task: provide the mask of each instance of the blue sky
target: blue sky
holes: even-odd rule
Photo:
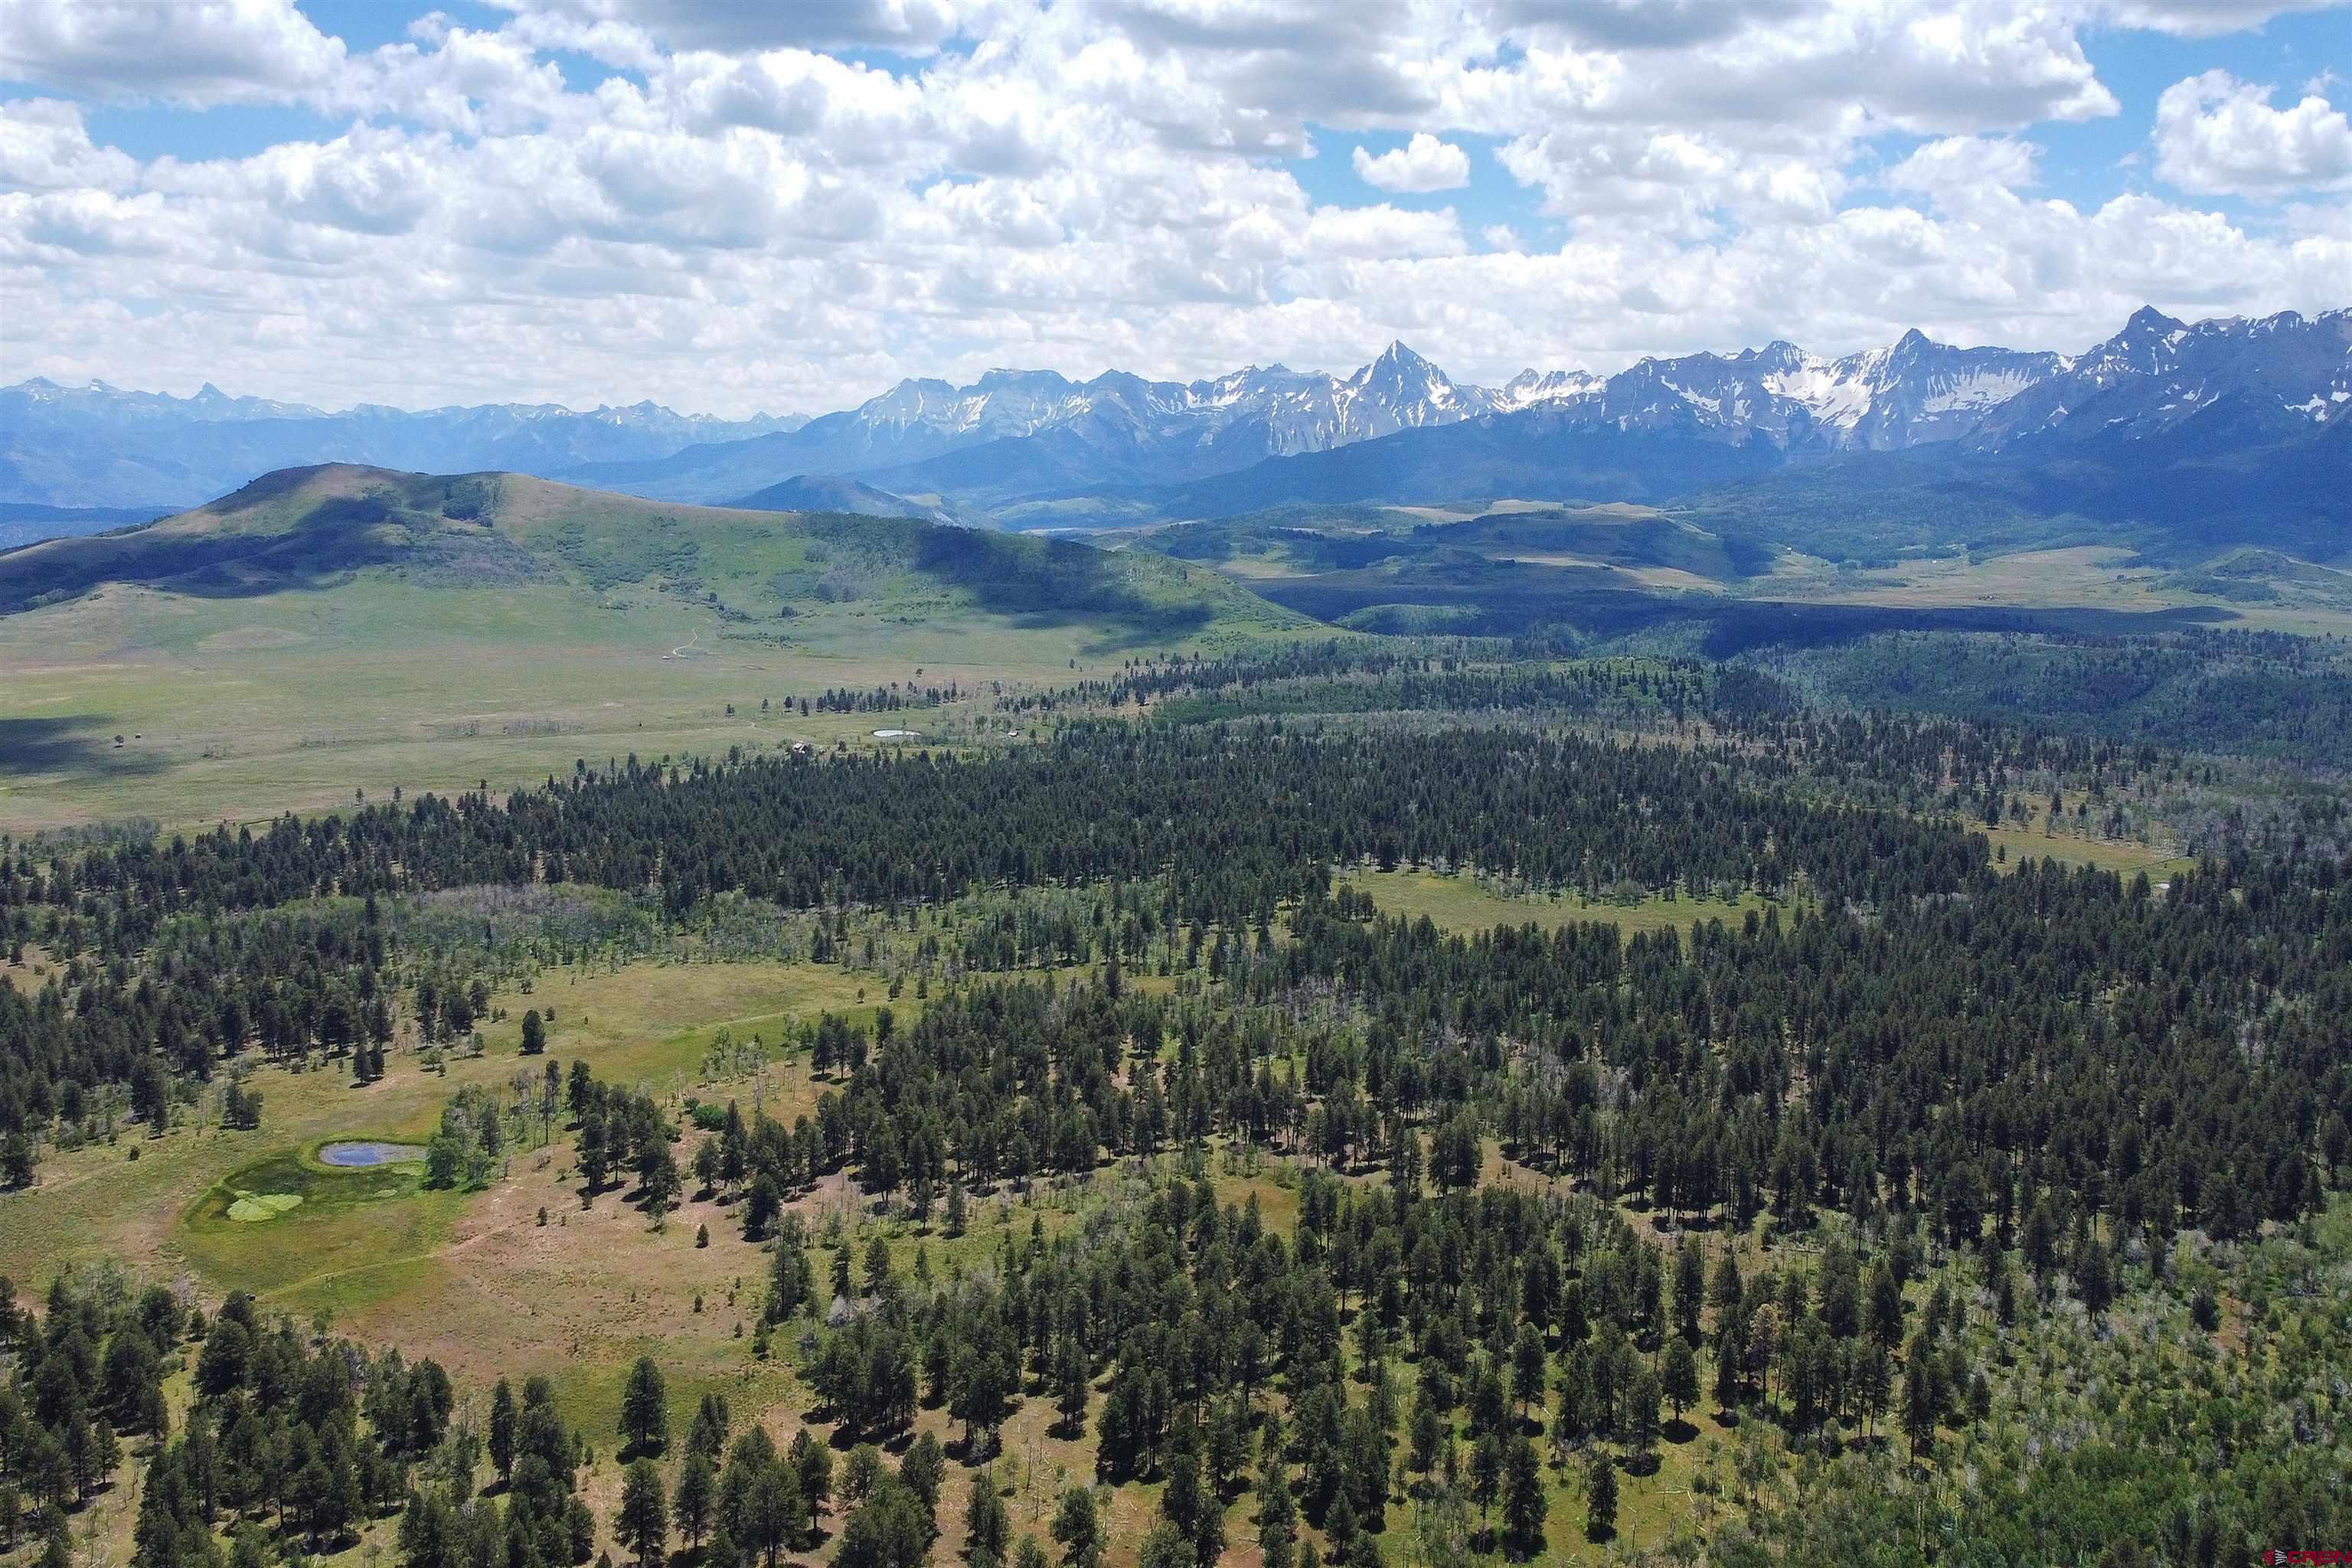
[[[1664,14],[1608,0],[831,0],[822,8],[709,0],[230,0],[204,9],[127,0],[14,0],[0,68],[0,381],[37,374],[188,392],[200,384],[311,402],[659,401],[716,412],[838,406],[911,374],[959,377],[1003,363],[1194,377],[1255,360],[1348,368],[1401,336],[1464,376],[1498,380],[1524,365],[1612,370],[1639,355],[1789,339],[1829,353],[1888,341],[1913,325],[1950,340],[2079,349],[2144,302],[2188,315],[2341,306],[2352,287],[2352,8],[2251,0],[1717,0]],[[1366,180],[1356,162],[1412,147],[1440,171]]]
[[[2284,15],[2242,32],[2197,38],[2113,26],[2085,29],[2082,41],[2100,79],[2121,103],[2119,114],[2078,121],[2043,121],[2020,132],[2043,148],[2042,192],[2084,206],[2148,184],[2147,152],[2157,97],[2180,79],[2216,68],[2292,93],[2329,75],[2352,76],[2352,12],[2335,10]],[[1543,216],[1492,154],[1505,138],[1449,132],[1449,139],[1473,153],[1468,187],[1423,195],[1381,192],[1355,175],[1349,154],[1359,145],[1377,155],[1404,145],[1411,131],[1349,131],[1308,123],[1318,155],[1283,160],[1283,165],[1317,202],[1348,205],[1381,200],[1430,210],[1451,206],[1473,227],[1508,224],[1531,241],[1557,233],[1567,220]],[[348,120],[293,106],[221,106],[193,112],[176,105],[148,102],[97,105],[88,118],[94,137],[142,159],[171,154],[184,159],[248,156],[280,142],[333,137]],[[410,41],[409,26],[423,10],[378,0],[298,0],[299,11],[358,53]],[[608,78],[636,79],[635,74],[572,49],[548,52],[574,90],[586,91]],[[457,0],[429,7],[462,26],[492,32],[511,17],[496,7]],[[839,56],[900,75],[919,74],[928,59],[880,49],[844,49]],[[1891,131],[1864,144],[1885,166],[1897,163],[1927,138]],[[0,84],[0,96],[27,98],[40,89],[19,82]]]
[[[2042,167],[2048,194],[2087,205],[2103,202],[2126,189],[2146,189],[2151,181],[2148,160],[2150,128],[2158,98],[2166,88],[2185,78],[2219,68],[2246,81],[2278,84],[2283,97],[2298,97],[2305,84],[2326,74],[2352,73],[2352,14],[2335,11],[2282,16],[2255,29],[2212,37],[2187,38],[2147,30],[2100,28],[2086,33],[2084,45],[2102,80],[2122,103],[2117,116],[2076,122],[2053,122],[2034,127],[2031,136],[2046,149]]]
[[[2042,149],[2037,194],[2093,208],[2127,191],[2151,187],[2150,137],[2158,97],[2175,82],[2218,68],[2245,80],[2278,84],[2283,97],[2298,97],[2305,85],[2335,76],[2352,78],[2352,11],[2283,15],[2256,28],[2218,37],[2188,37],[2136,28],[2105,27],[2085,30],[2083,45],[2101,80],[2120,102],[2119,113],[2087,120],[2039,121],[2016,132]],[[1355,132],[1312,126],[1317,156],[1290,159],[1284,165],[1316,201],[1340,205],[1379,200],[1429,210],[1452,207],[1473,232],[1505,224],[1528,243],[1557,243],[1571,220],[1543,214],[1494,156],[1504,137],[1449,134],[1470,155],[1470,184],[1458,189],[1421,194],[1380,191],[1355,174],[1350,154],[1360,145],[1376,155],[1402,147],[1411,132]],[[1930,138],[1892,130],[1863,141],[1856,174],[1866,183],[1871,166],[1892,167]],[[2218,195],[2206,204],[2244,221],[2263,222],[2266,205]],[[1890,196],[1864,186],[1851,196],[1855,203],[1885,202]]]

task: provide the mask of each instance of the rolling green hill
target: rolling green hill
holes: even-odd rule
[[[1224,576],[1162,556],[887,518],[700,509],[592,491],[511,474],[429,476],[338,465],[271,474],[214,503],[146,527],[0,552],[0,829],[21,830],[138,813],[177,825],[349,801],[354,792],[525,782],[591,755],[720,753],[730,747],[872,741],[876,728],[1003,734],[990,699],[1004,684],[1059,682],[1139,653],[1232,647],[1309,624]],[[899,708],[799,715],[798,700],[877,689]]]
[[[1223,580],[1151,555],[1114,556],[1075,542],[943,527],[910,519],[688,507],[599,492],[514,474],[427,476],[338,465],[271,473],[215,502],[147,527],[45,543],[0,555],[0,614],[38,608],[117,584],[224,599],[333,587],[372,570],[419,585],[497,586],[554,583],[602,592],[633,584],[703,597],[732,615],[788,618],[804,605],[921,599],[929,608],[941,593],[970,608],[1053,618],[1098,617],[1143,636],[1202,629],[1222,618],[1265,623],[1284,618]]]
[[[1771,570],[1774,551],[1724,538],[1648,507],[1624,504],[1498,504],[1457,511],[1360,505],[1289,505],[1223,519],[1183,522],[1136,533],[1133,542],[1166,555],[1218,566],[1251,579],[1360,570],[1382,563],[1397,568],[1450,561],[1516,562],[1601,571],[1621,587],[1720,587]]]

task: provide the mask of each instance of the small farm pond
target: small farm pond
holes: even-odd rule
[[[425,1155],[425,1149],[419,1145],[368,1141],[331,1142],[320,1148],[319,1158],[323,1163],[340,1167],[367,1167],[420,1160]]]

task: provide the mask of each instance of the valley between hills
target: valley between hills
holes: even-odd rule
[[[1317,637],[1457,638],[1496,651],[1643,651],[1822,663],[1831,649],[1906,631],[2156,637],[2201,628],[2332,637],[2352,630],[2352,576],[2245,548],[2181,571],[2123,546],[2073,545],[1977,557],[1962,550],[1843,564],[1709,529],[1692,509],[1497,500],[1446,506],[1309,506],[1077,538],[1005,534],[908,519],[680,507],[509,474],[436,477],[331,466],[274,476],[167,522],[0,553],[0,655],[12,675],[0,700],[0,804],[20,830],[142,816],[182,827],[330,807],[367,791],[518,787],[588,760],[874,743],[876,730],[917,730],[933,742],[988,746],[1029,732],[1013,701],[1150,659],[1230,656]]]

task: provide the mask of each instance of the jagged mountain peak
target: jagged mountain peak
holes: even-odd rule
[[[1454,422],[1486,410],[1488,399],[1482,391],[1459,387],[1434,363],[1397,339],[1343,384],[1336,444],[1389,433],[1397,429]]]
[[[2311,318],[2284,311],[2254,321],[2232,317],[2184,323],[2151,308],[2142,308],[2118,331],[2063,368],[2032,391],[1991,412],[1968,437],[1973,449],[1994,451],[2015,444],[2126,445],[2197,427],[2209,430],[2226,416],[2248,430],[2271,430],[2282,437],[2352,417],[2352,335],[2338,325],[2340,310]]]
[[[1435,363],[1410,348],[1401,340],[1392,341],[1377,357],[1347,378],[1346,384],[1354,387],[1381,386],[1412,388],[1415,391],[1441,385],[1450,390],[1455,385]]]
[[[0,391],[0,435],[17,436],[0,454],[79,452],[89,460],[46,459],[47,491],[0,482],[0,498],[49,501],[126,449],[172,450],[173,464],[140,491],[74,491],[72,501],[119,504],[193,500],[267,469],[335,459],[432,471],[503,467],[677,500],[726,500],[793,477],[877,473],[879,488],[915,495],[985,483],[995,496],[1075,494],[1107,485],[1183,481],[1412,430],[1530,415],[1529,431],[1672,438],[1757,447],[1799,458],[1964,441],[1975,449],[2101,429],[2126,440],[2216,409],[2198,428],[2242,405],[2245,418],[2306,430],[2352,416],[2352,310],[2183,323],[2149,307],[2081,356],[1942,343],[1912,328],[1889,343],[1828,360],[1782,339],[1734,352],[1645,358],[1614,375],[1529,368],[1493,389],[1456,380],[1400,337],[1348,372],[1301,371],[1276,363],[1181,384],[1109,368],[1079,382],[1055,370],[992,367],[967,384],[908,377],[862,405],[806,423],[681,416],[647,401],[579,416],[550,404],[405,412],[375,406],[335,415],[205,389],[190,398],[31,381]],[[952,472],[926,467],[994,443]],[[97,432],[83,447],[58,431]]]
[[[1759,349],[1743,350],[1734,363],[1753,363],[1773,371],[1787,372],[1795,371],[1820,363],[1798,346],[1784,340],[1775,340]]]
[[[1359,374],[1370,374],[1384,367],[1425,368],[1434,371],[1435,365],[1400,338],[1391,341]]]
[[[1062,389],[1073,384],[1059,373],[1047,369],[1025,369],[1015,367],[992,367],[982,374],[975,384],[982,388],[1008,386]]]
[[[2128,318],[2119,336],[2129,339],[2168,334],[2186,330],[2186,323],[2165,314],[2152,306],[2142,306]]]

